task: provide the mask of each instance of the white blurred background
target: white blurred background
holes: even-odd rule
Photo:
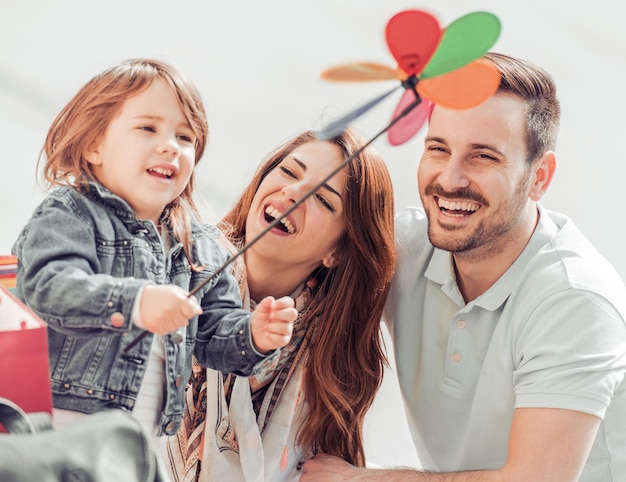
[[[92,76],[126,58],[144,56],[169,61],[193,78],[206,103],[212,135],[203,162],[198,186],[207,220],[212,221],[222,215],[238,195],[265,154],[282,141],[307,128],[320,128],[328,121],[388,90],[393,83],[335,84],[319,80],[320,71],[337,63],[368,60],[396,66],[384,42],[384,25],[393,14],[409,7],[433,12],[443,26],[468,13],[482,9],[496,14],[502,22],[502,32],[493,50],[526,58],[549,70],[559,86],[563,112],[556,177],[543,203],[546,207],[569,214],[626,280],[626,217],[621,212],[625,154],[622,142],[626,133],[624,85],[626,77],[626,31],[619,4],[611,0],[557,2],[548,0],[505,2],[498,0],[405,1],[401,0],[135,0],[96,2],[85,0],[0,0],[0,129],[1,163],[0,213],[0,254],[8,253],[22,225],[44,195],[36,182],[35,164],[49,124],[74,93]],[[366,423],[368,459],[380,465],[414,465],[418,463],[407,431],[392,366]],[[414,179],[423,141],[423,132],[401,147],[390,147],[382,137],[374,143],[387,161],[393,177],[398,209],[419,202]],[[399,98],[399,92],[354,123],[369,138],[386,125]]]

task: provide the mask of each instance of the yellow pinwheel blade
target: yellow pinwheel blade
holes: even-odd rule
[[[466,109],[471,108],[483,102],[496,92],[500,83],[500,73],[494,65],[483,59],[478,59],[463,67],[440,76],[421,80],[417,86],[418,93],[436,104],[453,109]]]
[[[321,78],[326,80],[338,82],[365,82],[389,80],[394,80],[399,79],[399,74],[397,70],[382,64],[367,62],[356,62],[332,67],[322,72]]]

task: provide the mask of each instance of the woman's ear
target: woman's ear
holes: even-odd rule
[[[529,196],[531,200],[536,201],[540,200],[547,190],[553,178],[556,168],[556,157],[553,151],[547,151],[532,165],[532,178],[533,182],[530,188]]]
[[[323,258],[322,259],[322,264],[327,268],[332,268],[336,266],[337,265],[337,261],[334,256],[334,253],[331,253]]]

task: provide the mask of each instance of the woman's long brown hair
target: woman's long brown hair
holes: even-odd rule
[[[321,266],[315,274],[319,284],[310,306],[306,323],[314,323],[303,383],[304,396],[308,409],[298,435],[298,444],[314,453],[323,452],[338,456],[357,466],[365,466],[362,428],[364,418],[381,383],[386,361],[381,339],[380,322],[387,293],[395,266],[394,227],[394,204],[391,178],[383,160],[373,148],[369,147],[355,157],[346,167],[347,179],[344,207],[345,230],[340,238],[335,256],[339,263],[330,270]],[[308,131],[287,142],[274,151],[258,169],[249,185],[222,221],[221,225],[235,245],[242,246],[245,242],[246,219],[254,196],[264,177],[298,146],[316,140],[314,132]],[[356,153],[365,143],[354,131],[350,130],[330,141],[341,148],[346,158]]]
[[[178,70],[165,62],[151,59],[129,59],[95,76],[84,85],[60,112],[50,126],[41,154],[39,163],[43,162],[42,176],[49,186],[70,185],[82,192],[87,191],[89,179],[96,179],[90,164],[82,154],[104,134],[111,120],[120,110],[126,100],[148,88],[154,80],[161,79],[171,87],[187,120],[197,139],[195,147],[195,165],[199,162],[205,148],[208,136],[208,124],[201,96],[194,85]],[[177,239],[182,243],[185,254],[191,266],[198,266],[192,259],[192,241],[189,214],[200,217],[193,198],[194,172],[184,191],[168,205],[161,221],[167,224]]]

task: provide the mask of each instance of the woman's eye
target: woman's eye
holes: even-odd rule
[[[315,196],[325,208],[332,212],[335,212],[335,210],[333,206],[322,196],[318,194],[315,194]]]
[[[289,169],[283,166],[280,167],[280,168],[284,173],[293,178],[296,178],[295,174]]]
[[[140,129],[149,132],[154,132],[156,131],[154,127],[152,126],[140,126]]]

